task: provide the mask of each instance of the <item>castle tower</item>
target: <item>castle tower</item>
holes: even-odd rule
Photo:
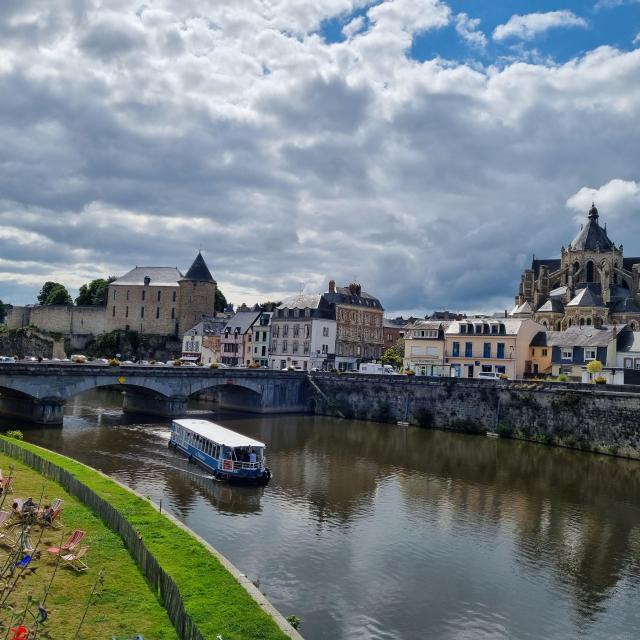
[[[182,336],[185,332],[200,322],[203,315],[211,316],[215,315],[215,299],[217,284],[213,278],[200,251],[184,277],[179,280],[179,301],[178,324],[178,335]]]

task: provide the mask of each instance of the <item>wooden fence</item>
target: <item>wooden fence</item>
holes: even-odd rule
[[[34,453],[0,438],[0,450],[8,455],[21,461],[35,470],[43,476],[60,484],[68,492],[97,513],[109,528],[121,536],[139,568],[152,588],[157,592],[181,640],[205,640],[191,617],[186,612],[179,589],[173,580],[163,569],[158,561],[147,548],[127,519],[108,502],[86,486],[66,470]]]

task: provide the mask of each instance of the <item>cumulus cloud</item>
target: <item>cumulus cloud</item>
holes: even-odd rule
[[[634,221],[640,211],[640,183],[632,180],[613,179],[599,188],[583,187],[566,201],[567,207],[583,214],[593,203],[609,217],[614,219],[627,220],[632,217]]]
[[[524,40],[530,40],[541,34],[551,29],[563,27],[564,28],[572,27],[587,28],[588,24],[585,19],[576,15],[572,12],[568,10],[561,10],[542,13],[534,13],[523,15],[514,15],[504,24],[498,25],[493,32],[493,40],[500,41],[512,38]]]
[[[470,45],[483,50],[487,44],[487,39],[485,35],[478,27],[480,23],[480,19],[476,18],[471,18],[465,13],[456,14],[455,23],[456,32]]]
[[[509,306],[521,272],[533,253],[552,256],[575,235],[576,223],[564,213],[566,200],[585,186],[638,180],[640,52],[601,47],[563,64],[513,62],[500,66],[412,59],[409,54],[414,36],[452,23],[448,5],[434,0],[387,0],[373,5],[356,0],[262,1],[159,0],[146,6],[132,0],[114,0],[106,13],[100,0],[34,2],[0,4],[0,174],[0,299],[17,303],[32,302],[42,282],[54,278],[74,287],[94,277],[122,273],[139,263],[188,268],[200,245],[218,282],[233,302],[252,301],[294,293],[303,281],[307,291],[323,291],[331,277],[342,283],[356,277],[390,310],[423,312],[438,307],[492,310]],[[326,43],[318,31],[323,21],[365,11],[366,18],[344,42]],[[628,219],[636,210],[631,199],[629,212],[616,214],[620,232],[635,228]]]

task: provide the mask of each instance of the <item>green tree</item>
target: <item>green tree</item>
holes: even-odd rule
[[[396,343],[396,344],[386,350],[381,358],[382,364],[389,364],[395,368],[398,369],[402,367],[404,354],[404,340],[400,337]]]
[[[38,302],[42,305],[47,304],[47,300],[53,288],[59,286],[64,286],[58,283],[51,281],[46,281],[42,287],[37,297]]]
[[[69,305],[74,304],[66,288],[62,284],[58,284],[50,290],[48,295],[44,303],[46,305]]]
[[[587,365],[587,369],[590,374],[590,378],[592,378],[594,374],[600,373],[603,369],[603,365],[600,361],[596,360],[591,360]]]
[[[227,306],[227,301],[224,295],[220,289],[216,288],[214,307],[215,312],[223,312]]]
[[[108,287],[116,278],[111,275],[108,279],[99,278],[94,280],[87,284],[81,286],[79,290],[79,294],[75,301],[77,306],[106,306],[107,301]]]
[[[0,302],[0,323],[3,323],[9,310],[12,308],[12,305],[7,303],[3,303],[1,299]]]

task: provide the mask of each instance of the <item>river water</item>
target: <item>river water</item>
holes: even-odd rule
[[[635,639],[640,629],[640,463],[513,441],[313,416],[261,416],[215,412],[205,405],[192,405],[195,413],[267,443],[268,463],[275,475],[267,488],[243,488],[214,483],[202,470],[167,448],[169,421],[123,416],[118,392],[96,391],[77,397],[68,403],[63,427],[23,428],[26,439],[88,463],[152,498],[202,536],[249,576],[284,615],[295,614],[302,619],[301,633],[308,639],[461,639]]]

